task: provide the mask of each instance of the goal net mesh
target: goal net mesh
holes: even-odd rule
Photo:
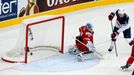
[[[44,16],[42,17],[41,17],[30,19],[23,21],[21,26],[20,29],[20,34],[18,38],[18,40],[15,47],[4,55],[2,58],[4,61],[13,63],[22,62],[27,63],[28,57],[29,54],[27,53],[31,52],[32,54],[32,52],[37,50],[41,50],[45,48],[53,48],[55,51],[63,53],[64,43],[64,16],[57,16],[59,17],[51,16]]]

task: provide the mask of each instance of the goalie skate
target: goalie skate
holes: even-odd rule
[[[83,56],[83,53],[79,53],[77,56],[78,61],[84,62],[83,61],[85,60]]]
[[[90,52],[82,52],[77,55],[77,57],[78,61],[82,61],[82,62],[91,58],[92,58],[92,57],[94,53],[93,51],[88,51]]]

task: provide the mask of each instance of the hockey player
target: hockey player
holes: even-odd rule
[[[108,19],[112,22],[112,21],[116,14],[117,20],[116,18],[116,22],[113,30],[113,33],[111,35],[111,44],[109,49],[107,50],[110,52],[111,52],[114,46],[114,43],[121,32],[123,32],[124,37],[129,44],[130,45],[132,45],[131,40],[131,28],[129,22],[129,17],[125,12],[124,10],[120,9],[117,10],[112,12],[111,12],[109,16],[108,15]]]
[[[122,70],[126,70],[127,69],[131,66],[134,61],[134,39],[131,41],[133,46],[132,47],[131,55],[128,59],[126,63],[126,65],[122,66],[121,65]]]
[[[86,24],[88,25],[82,26],[80,27],[79,30],[80,33],[78,37],[77,35],[76,37],[75,41],[76,39],[76,44],[74,49],[70,49],[69,52],[71,54],[76,54],[78,58],[78,60],[82,61],[88,59],[89,59],[89,54],[93,53],[93,52],[95,48],[93,44],[93,35],[94,33],[92,25],[89,23]]]

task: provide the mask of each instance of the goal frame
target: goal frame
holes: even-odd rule
[[[29,49],[28,45],[29,43],[28,39],[29,33],[28,35],[29,29],[30,28],[28,27],[33,26],[40,23],[47,22],[59,19],[62,19],[62,27],[61,40],[61,50],[59,52],[63,54],[64,52],[64,39],[65,25],[65,17],[63,16],[56,16],[58,17],[54,17],[46,19],[43,20],[30,23],[27,24],[25,28],[26,28],[25,35],[25,50],[24,57],[24,61],[15,61],[9,60],[2,58],[1,59],[6,62],[13,63],[26,63],[24,64],[28,63],[28,55]]]

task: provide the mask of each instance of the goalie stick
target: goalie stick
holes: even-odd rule
[[[86,47],[88,48],[85,44],[76,38],[75,40],[76,40],[82,44]],[[95,50],[94,51],[95,53],[102,57],[104,56]],[[95,49],[95,46],[94,47]]]

